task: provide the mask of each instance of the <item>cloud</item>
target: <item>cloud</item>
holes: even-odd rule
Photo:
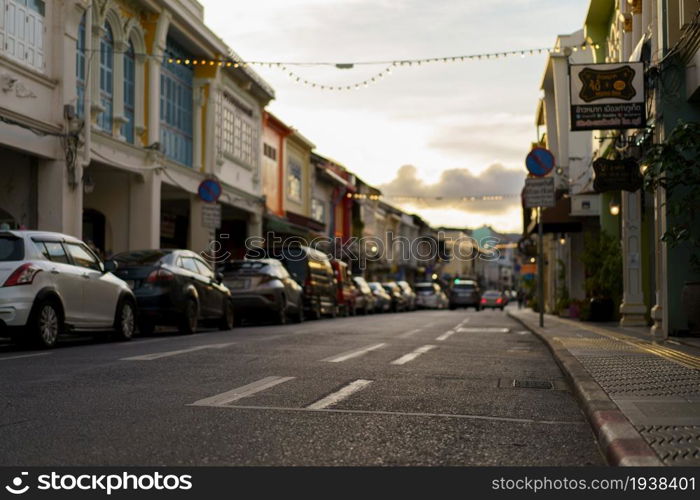
[[[395,177],[389,182],[379,186],[388,202],[408,211],[417,213],[434,225],[441,225],[463,227],[475,227],[485,224],[491,225],[497,229],[507,231],[519,231],[521,227],[521,204],[519,195],[524,183],[525,174],[524,169],[509,169],[500,164],[492,164],[477,175],[465,168],[455,168],[444,170],[436,182],[430,183],[420,178],[418,170],[414,165],[405,165],[399,168]],[[463,199],[472,196],[480,197],[486,195],[512,195],[500,200],[482,200],[472,201]]]

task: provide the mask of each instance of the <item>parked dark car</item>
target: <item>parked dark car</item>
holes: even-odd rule
[[[504,308],[507,303],[507,298],[504,293],[497,290],[488,290],[482,294],[481,299],[481,308],[483,309],[490,308],[494,309],[498,308],[504,311]]]
[[[404,281],[398,281],[397,284],[400,288],[403,296],[406,302],[406,310],[412,311],[416,309],[416,293],[408,282]]]
[[[351,278],[349,272],[347,263],[334,259],[331,261],[336,281],[336,301],[338,309],[338,313],[343,316],[356,315],[356,296],[358,292]]]
[[[214,271],[199,255],[189,250],[157,249],[119,253],[112,258],[119,264],[115,274],[126,282],[133,291],[138,304],[139,324],[140,331],[147,334],[153,331],[155,325],[176,325],[181,333],[188,334],[194,333],[200,320],[215,323],[223,330],[232,329],[234,322],[234,311],[230,292],[222,283],[222,276]]]
[[[303,294],[304,312],[307,317],[318,319],[324,316],[336,317],[337,313],[336,294],[336,281],[330,261],[325,254],[309,247],[297,245],[274,249],[273,257],[280,259],[294,280],[303,287]]]
[[[375,299],[375,312],[386,312],[391,310],[392,303],[392,299],[380,282],[370,282],[369,285]]]
[[[223,275],[223,284],[230,290],[232,297],[237,320],[264,316],[273,319],[276,324],[286,324],[288,317],[297,322],[302,322],[304,318],[302,287],[291,276],[281,262],[275,259],[260,259],[258,260],[236,260],[228,262],[218,269]]]
[[[382,285],[391,298],[391,310],[394,312],[401,312],[406,311],[407,307],[406,297],[403,294],[402,290],[396,282],[386,282],[381,284]]]
[[[364,315],[375,312],[376,308],[376,299],[369,285],[363,277],[356,276],[352,278],[357,289],[356,304],[357,311],[361,311]]]
[[[455,279],[450,290],[449,299],[449,307],[453,310],[459,307],[465,307],[463,308],[473,307],[478,311],[481,309],[481,294],[478,285],[475,280],[465,279]]]

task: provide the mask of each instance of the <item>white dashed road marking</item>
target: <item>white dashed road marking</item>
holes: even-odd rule
[[[422,328],[418,328],[418,329],[411,330],[402,334],[397,337],[399,338],[407,338],[418,332],[422,330]]]
[[[320,410],[336,404],[344,399],[348,398],[352,394],[361,390],[368,386],[373,381],[361,379],[358,379],[345,386],[339,390],[306,407],[307,409],[314,410]]]
[[[339,354],[339,355],[328,358],[323,359],[322,361],[331,362],[337,363],[361,356],[371,351],[385,347],[388,344],[384,343],[381,343],[368,346],[358,349]]]
[[[51,354],[50,352],[46,352],[42,353],[38,353],[28,354],[19,355],[4,357],[0,358],[0,361],[3,361],[16,359],[27,358],[32,357],[43,356]]]
[[[225,406],[229,403],[236,401],[293,379],[296,377],[290,377],[270,376],[238,388],[213,396],[199,400],[189,406]]]
[[[228,347],[236,343],[224,343],[222,344],[213,344],[197,346],[179,350],[160,352],[123,358],[120,360],[137,361],[148,361],[183,354],[206,349],[220,349]]]
[[[410,353],[407,354],[391,362],[391,364],[396,365],[402,365],[411,361],[415,359],[421,355],[426,353],[437,346],[431,345],[426,345],[416,349]]]

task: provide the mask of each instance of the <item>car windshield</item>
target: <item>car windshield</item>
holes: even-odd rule
[[[483,297],[491,298],[495,298],[500,297],[501,293],[497,291],[486,291],[483,295]]]
[[[127,252],[115,255],[112,259],[119,263],[121,267],[136,266],[148,266],[156,264],[164,257],[170,253],[159,250],[145,250],[143,251]]]
[[[18,261],[24,259],[24,245],[23,240],[12,235],[0,235],[0,261]]]

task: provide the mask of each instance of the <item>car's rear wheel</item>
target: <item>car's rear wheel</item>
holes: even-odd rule
[[[192,334],[196,331],[198,316],[198,307],[197,302],[193,299],[188,299],[181,317],[178,330],[183,334]]]
[[[135,307],[132,300],[128,299],[123,299],[118,308],[114,326],[114,334],[117,339],[126,341],[132,338],[136,329],[136,314]]]
[[[56,344],[58,337],[62,332],[63,328],[63,321],[61,311],[56,300],[52,299],[45,299],[38,303],[29,323],[29,333],[34,344],[40,348],[51,348]]]
[[[233,305],[228,299],[224,305],[224,309],[223,314],[219,322],[219,329],[223,331],[230,330],[233,328],[235,318]]]

